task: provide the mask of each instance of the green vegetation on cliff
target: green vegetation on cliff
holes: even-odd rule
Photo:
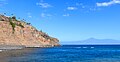
[[[22,23],[16,24],[15,21],[18,21],[14,15],[13,17],[9,17],[9,21],[11,26],[12,26],[13,34],[15,30],[16,25],[17,26],[21,26],[19,27],[23,28],[25,27],[21,24]]]
[[[11,17],[10,16],[9,20],[11,27],[12,25],[13,32],[14,34],[16,24],[14,23],[13,22]]]
[[[16,26],[20,26],[21,28],[25,28],[24,27],[21,23]]]

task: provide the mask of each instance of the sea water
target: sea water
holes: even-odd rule
[[[15,55],[9,57],[8,60],[9,58],[8,62],[120,62],[120,45],[62,45],[64,46],[49,48],[37,48],[32,51],[33,52],[27,53],[21,53],[23,54],[19,56],[15,56]]]

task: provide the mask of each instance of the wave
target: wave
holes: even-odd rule
[[[0,52],[2,51],[1,49]]]
[[[91,47],[89,48],[93,48],[95,47]]]
[[[92,49],[96,47],[74,47],[77,48],[84,48],[82,49],[91,48]]]
[[[82,47],[85,48],[89,48],[87,47]]]

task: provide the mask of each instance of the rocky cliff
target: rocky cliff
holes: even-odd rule
[[[16,46],[14,45],[18,46],[33,47],[46,47],[59,46],[59,40],[55,38],[51,37],[45,33],[41,31],[38,31],[37,29],[30,25],[30,23],[27,23],[23,21],[17,20],[15,16],[9,17],[2,15],[0,15],[0,45],[7,45]]]

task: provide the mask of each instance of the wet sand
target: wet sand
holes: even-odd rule
[[[23,55],[31,53],[33,51],[35,51],[33,50],[37,48],[23,48],[25,49],[12,50],[8,50],[0,51],[0,62],[9,62],[9,60],[12,56],[13,57],[23,56]]]

